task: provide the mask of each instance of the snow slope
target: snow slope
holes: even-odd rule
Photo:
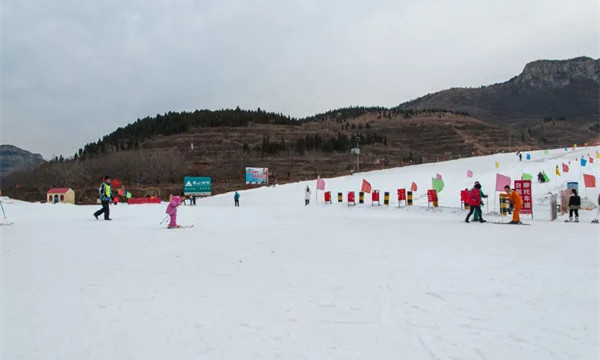
[[[98,207],[31,203],[2,199],[12,226],[1,226],[1,359],[478,359],[593,359],[599,357],[599,226],[589,222],[597,211],[582,211],[580,224],[550,222],[547,192],[564,188],[567,181],[582,181],[577,158],[589,154],[595,156],[595,147],[567,151],[531,152],[532,160],[519,162],[515,154],[503,154],[373,172],[326,180],[327,191],[358,191],[363,177],[380,191],[390,191],[394,200],[397,187],[409,187],[413,180],[419,185],[414,208],[369,205],[323,204],[320,191],[319,203],[304,207],[303,190],[308,183],[315,192],[315,181],[241,191],[241,208],[233,208],[232,193],[208,198],[179,210],[179,223],[196,225],[190,229],[166,230],[159,225],[167,204],[111,207],[112,222],[96,221],[91,215]],[[491,209],[496,171],[517,179],[522,171],[534,174],[543,169],[553,179],[547,184],[534,184],[534,219],[522,217],[530,226],[464,223],[465,212],[459,209],[459,191],[478,179],[490,197]],[[425,192],[438,172],[445,182],[438,209],[427,208]],[[555,165],[571,161],[570,172],[560,177],[554,176]],[[599,188],[582,189],[581,193],[594,203]],[[586,166],[582,172],[598,175],[598,163]],[[472,179],[466,178],[467,169],[476,173]],[[489,220],[500,220],[492,215],[483,214]]]

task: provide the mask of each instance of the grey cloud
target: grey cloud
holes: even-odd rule
[[[596,1],[585,0],[569,3],[552,0],[486,2],[458,1],[287,1],[264,0],[260,1],[105,1],[94,3],[78,1],[50,1],[28,2],[9,0],[1,8],[4,32],[2,45],[2,119],[0,140],[49,156],[56,154],[71,155],[81,146],[139,118],[169,111],[193,110],[199,108],[217,109],[238,106],[251,109],[260,108],[301,117],[343,106],[358,105],[392,106],[427,93],[458,86],[476,86],[504,81],[519,73],[527,62],[541,58],[568,58],[583,55],[598,57],[598,35],[590,29],[598,28]]]

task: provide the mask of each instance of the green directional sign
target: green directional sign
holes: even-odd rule
[[[210,177],[184,177],[184,194],[189,195],[210,196],[212,189],[212,182]]]

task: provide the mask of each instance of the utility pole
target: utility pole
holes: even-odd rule
[[[357,157],[357,173],[359,170],[359,156],[360,152],[359,145],[359,138],[357,135],[356,139],[357,143],[356,149],[357,149],[356,153]]]
[[[359,145],[359,138],[357,135],[356,140],[357,144],[356,147],[351,149],[351,153],[356,155],[357,156],[356,163],[356,172],[360,171],[359,170],[359,156],[360,152]]]

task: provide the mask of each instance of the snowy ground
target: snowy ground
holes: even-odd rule
[[[5,198],[3,203],[12,226],[1,226],[1,359],[468,359],[596,359],[599,355],[599,225],[589,223],[597,211],[581,211],[582,223],[550,222],[546,193],[565,187],[566,181],[580,181],[581,194],[595,203],[599,188],[582,189],[581,171],[575,159],[588,153],[595,157],[595,147],[570,151],[531,152],[534,160],[519,162],[513,153],[387,170],[325,180],[329,191],[359,190],[363,177],[375,188],[392,193],[414,181],[419,185],[414,208],[369,205],[323,204],[320,192],[318,204],[303,207],[303,192],[306,182],[241,192],[241,208],[233,208],[232,193],[201,200],[196,207],[181,207],[179,223],[195,224],[195,228],[172,230],[160,228],[166,205],[111,206],[112,222],[96,221],[91,214],[99,207],[23,203]],[[493,210],[495,171],[518,179],[522,171],[534,174],[543,169],[553,180],[548,184],[534,184],[534,219],[522,217],[530,226],[464,223],[465,212],[459,209],[459,190],[479,180],[490,197],[489,211]],[[424,192],[438,172],[447,184],[440,196],[440,209],[428,209]],[[555,165],[571,160],[570,173],[553,177]],[[598,176],[598,162],[581,170]],[[467,169],[476,173],[472,179],[466,177]],[[487,220],[500,220],[488,213]]]

